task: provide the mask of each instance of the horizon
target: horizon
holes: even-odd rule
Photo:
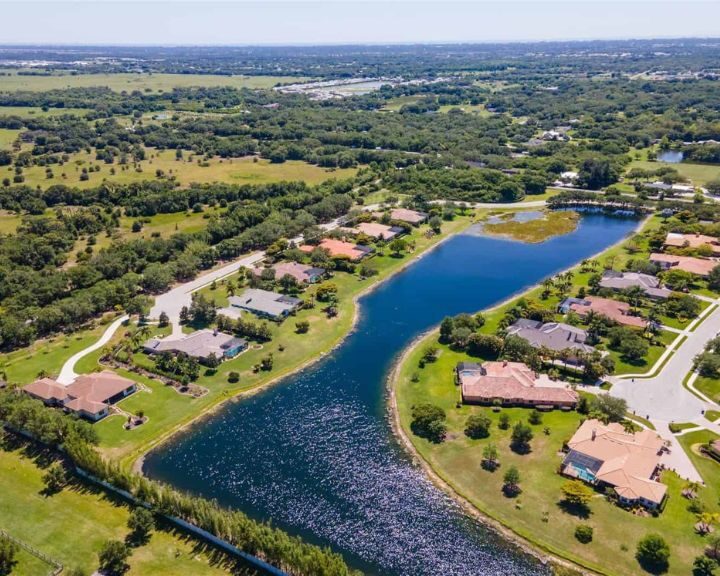
[[[651,40],[714,39],[718,33],[714,23],[720,18],[720,3],[704,0],[685,2],[674,0],[637,0],[633,2],[590,0],[577,1],[513,0],[506,2],[490,0],[440,2],[436,0],[413,2],[402,0],[379,2],[375,0],[302,0],[236,1],[158,0],[147,2],[128,0],[102,0],[97,2],[62,0],[2,2],[5,29],[2,46],[137,46],[170,47],[335,46],[493,44]]]

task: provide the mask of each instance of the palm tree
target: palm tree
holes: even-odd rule
[[[683,488],[682,493],[683,496],[689,499],[695,499],[696,495],[700,488],[700,483],[693,481],[688,481]]]
[[[698,521],[695,526],[697,532],[702,535],[708,534],[714,531],[713,524],[717,522],[720,517],[720,513],[702,512],[704,513],[697,514]]]

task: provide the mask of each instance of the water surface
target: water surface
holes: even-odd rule
[[[618,241],[634,229],[636,221],[593,214],[583,216],[577,230],[537,245],[467,234],[452,238],[363,298],[358,326],[339,349],[319,363],[250,398],[229,406],[145,459],[146,474],[244,511],[259,519],[271,519],[273,524],[342,552],[352,564],[371,574],[419,576],[430,575],[545,575],[548,570],[466,515],[416,468],[393,437],[386,409],[386,377],[393,361],[412,339],[448,315],[481,310]]]

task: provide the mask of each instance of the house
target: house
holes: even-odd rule
[[[331,257],[346,257],[353,261],[359,261],[370,253],[372,249],[368,247],[358,245],[351,243],[329,238],[322,240],[318,246],[310,245],[303,245],[298,248],[305,253],[311,253],[318,247],[328,251]]]
[[[363,222],[358,224],[354,230],[357,233],[362,233],[375,239],[390,240],[402,233],[405,229],[398,227],[393,227],[374,222]]]
[[[508,336],[513,335],[523,338],[536,348],[544,347],[555,351],[568,350],[586,353],[594,352],[594,348],[585,343],[588,336],[586,331],[570,325],[558,322],[543,323],[539,321],[524,319],[519,319],[506,330]]]
[[[690,234],[672,233],[673,232],[667,234],[664,247],[691,248],[695,249],[706,246],[710,248],[715,255],[720,255],[720,243],[717,238],[710,236],[698,234]]]
[[[463,402],[470,404],[501,404],[507,406],[537,407],[547,409],[559,408],[572,409],[578,404],[578,394],[565,383],[552,382],[546,375],[539,375],[522,362],[486,362],[482,364],[468,363],[458,363],[456,370],[457,383],[461,386]]]
[[[247,348],[248,344],[246,340],[216,330],[204,329],[193,332],[178,339],[160,339],[154,338],[147,341],[144,345],[144,352],[151,354],[158,354],[166,352],[175,354],[182,353],[197,359],[201,362],[207,362],[213,354],[217,360],[223,360],[235,357]]]
[[[647,274],[635,272],[618,272],[610,270],[604,272],[599,284],[600,287],[615,290],[623,290],[633,287],[640,287],[647,297],[655,299],[666,299],[671,295],[671,290],[661,287],[660,281],[657,277]]]
[[[638,504],[648,508],[655,509],[662,506],[667,494],[667,487],[659,481],[660,459],[664,449],[664,441],[657,433],[648,429],[633,433],[626,432],[620,423],[611,423],[607,425],[595,419],[584,421],[567,444],[568,451],[561,466],[562,474],[601,488],[609,486],[614,489],[622,503],[628,505]]]
[[[583,299],[569,298],[561,303],[559,309],[561,313],[574,312],[584,318],[591,313],[604,316],[619,324],[643,329],[647,327],[647,321],[638,316],[631,315],[631,308],[628,303],[594,296],[588,296]]]
[[[233,296],[228,299],[230,306],[251,312],[258,316],[268,318],[275,320],[282,319],[300,307],[302,303],[301,299],[269,291],[258,289],[249,289],[239,296]]]
[[[299,284],[309,284],[318,282],[325,274],[326,270],[322,268],[310,266],[295,262],[280,262],[275,264],[270,269],[274,270],[275,279],[278,280],[286,275],[293,277]],[[255,268],[251,271],[258,277],[262,274],[263,268]]]
[[[652,253],[649,260],[664,270],[675,268],[689,272],[706,278],[714,268],[720,264],[718,261],[685,256],[680,256],[658,253]]]
[[[676,184],[670,184],[660,181],[653,182],[644,184],[644,188],[651,191],[665,193],[670,192],[680,194],[693,194],[695,190],[694,186],[690,185]]]
[[[404,208],[395,208],[390,213],[390,218],[393,220],[403,221],[413,225],[418,225],[427,220],[428,214],[426,213]]]
[[[23,391],[32,397],[42,400],[48,405],[62,407],[67,410],[92,421],[97,421],[108,415],[110,406],[138,390],[135,382],[108,370],[100,371],[78,376],[72,384],[64,386],[49,378],[42,378],[24,387]]]

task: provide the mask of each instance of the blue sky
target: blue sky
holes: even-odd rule
[[[579,39],[719,36],[720,4],[717,0],[697,1],[657,1],[581,0],[554,2],[531,0],[484,1],[338,0],[311,2],[302,0],[226,1],[176,1],[102,0],[71,2],[65,0],[21,1],[0,0],[1,30],[0,43],[135,44],[281,44],[453,42],[482,42]]]

